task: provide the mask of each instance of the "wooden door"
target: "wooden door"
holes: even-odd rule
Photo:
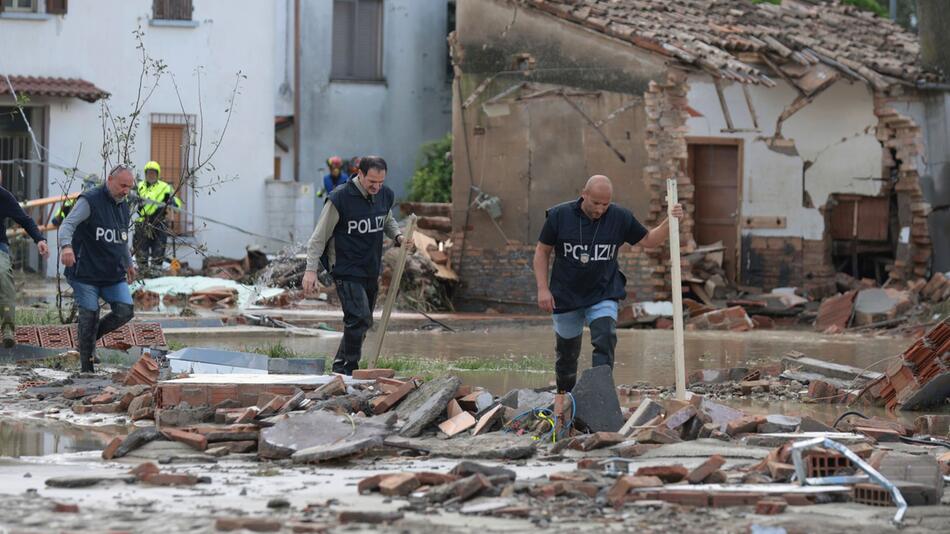
[[[695,206],[695,217],[694,236],[698,245],[707,245],[721,241],[725,247],[723,267],[728,278],[737,282],[738,250],[739,193],[739,146],[734,144],[697,144],[688,145],[688,173],[695,186],[694,200]]]
[[[161,179],[171,185],[173,190],[178,190],[177,196],[182,202],[182,212],[173,211],[168,217],[169,228],[175,235],[181,235],[190,231],[189,222],[184,214],[189,213],[189,196],[186,184],[179,188],[184,162],[184,142],[185,126],[176,124],[152,124],[151,139],[151,159],[159,163],[161,167]]]

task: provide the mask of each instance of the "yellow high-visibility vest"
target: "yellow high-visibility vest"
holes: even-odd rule
[[[139,196],[143,199],[159,203],[159,204],[145,203],[138,210],[139,217],[136,221],[141,222],[146,217],[153,215],[161,208],[160,204],[166,201],[166,196],[173,195],[173,189],[171,185],[161,180],[157,180],[155,183],[151,184],[144,180],[138,183],[137,190]],[[182,201],[176,197],[174,200],[176,207],[181,207]]]

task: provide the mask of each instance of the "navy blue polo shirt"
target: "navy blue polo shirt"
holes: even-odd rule
[[[581,209],[582,198],[574,201],[559,204],[546,211],[546,219],[539,238],[540,243],[554,247],[554,261],[551,274],[550,289],[555,301],[554,314],[567,312],[588,307],[605,300],[622,300],[625,296],[626,279],[618,266],[617,255],[619,247],[625,243],[635,245],[647,235],[648,230],[625,208],[612,204],[598,220],[592,220]]]

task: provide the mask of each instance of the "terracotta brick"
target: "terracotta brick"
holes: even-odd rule
[[[239,398],[238,385],[212,385],[208,391],[209,399],[209,404],[212,406],[216,406],[228,400],[238,401]]]
[[[467,412],[462,412],[462,413],[440,424],[439,429],[449,437],[455,436],[456,435],[475,426],[476,422],[474,416]]]
[[[407,382],[400,380],[392,378],[388,378],[380,377],[376,379],[376,388],[385,393],[392,393]]]
[[[159,386],[158,390],[160,394],[161,402],[160,407],[174,407],[181,403],[181,384],[163,384]]]
[[[744,416],[744,417],[729,422],[726,427],[726,434],[732,437],[740,434],[749,433],[754,433],[760,423],[764,421],[763,417]]]
[[[141,480],[148,476],[154,475],[159,473],[159,469],[154,463],[150,462],[145,462],[140,464],[128,472],[135,476],[140,480]]]
[[[683,466],[678,464],[676,465],[641,467],[635,472],[636,476],[652,476],[660,479],[667,483],[675,483],[680,481],[687,477],[690,472]]]
[[[79,399],[87,395],[86,389],[83,387],[68,386],[64,388],[62,396],[66,399],[70,400],[74,400]]]
[[[387,477],[379,482],[379,489],[382,494],[388,496],[407,496],[420,486],[420,482],[413,473],[399,473]]]
[[[123,439],[119,437],[116,437],[111,440],[102,453],[102,458],[105,460],[109,460],[113,459],[116,451],[122,443]]]
[[[374,380],[378,378],[392,378],[396,375],[394,369],[380,369],[358,369],[353,371],[352,378],[359,380]]]
[[[596,432],[584,441],[581,446],[581,450],[587,451],[606,447],[618,444],[624,442],[627,438],[622,434],[615,432]]]
[[[453,398],[449,402],[446,409],[449,420],[450,419],[458,415],[463,412],[463,411],[457,400]]]
[[[394,391],[382,397],[378,397],[372,401],[372,409],[375,414],[381,414],[390,410],[411,392],[416,388],[413,380],[405,383]]]
[[[711,507],[722,507],[743,506],[754,505],[762,498],[762,494],[743,492],[725,492],[721,493],[712,493],[710,500]]]
[[[378,490],[379,486],[383,479],[392,475],[386,474],[377,474],[362,479],[357,485],[358,493],[361,494]]]
[[[54,503],[53,510],[54,513],[79,513],[80,510],[77,504],[60,503],[56,502],[58,503]]]
[[[170,428],[166,428],[161,431],[168,439],[186,444],[197,450],[202,451],[206,449],[208,442],[207,437],[199,433],[183,431],[179,429]]]
[[[784,499],[778,498],[765,498],[759,500],[756,504],[756,514],[765,515],[776,515],[784,512],[788,505],[788,504]]]
[[[209,405],[208,392],[208,386],[183,386],[181,388],[181,402],[188,403],[190,406],[195,407],[205,405]]]
[[[459,477],[456,475],[431,472],[416,472],[414,475],[421,485],[428,486],[435,486],[450,483],[456,481]]]
[[[271,400],[262,406],[258,415],[260,418],[268,417],[277,413],[289,399],[285,396],[279,395],[275,395]]]
[[[107,404],[98,404],[90,406],[92,413],[111,414],[124,413],[125,411],[119,402],[115,402]]]
[[[692,484],[698,484],[705,480],[708,476],[717,471],[725,464],[725,459],[721,456],[717,454],[712,456],[699,466],[691,471],[687,476],[687,480]]]
[[[145,407],[134,411],[130,416],[133,421],[137,421],[147,419],[154,419],[154,408],[150,407]]]
[[[657,499],[678,504],[690,506],[699,506],[704,507],[709,505],[710,497],[707,493],[698,491],[688,491],[664,490],[657,493]]]
[[[240,414],[233,422],[239,424],[249,423],[253,422],[258,415],[261,411],[258,407],[252,406],[243,409],[243,410]]]
[[[105,392],[94,396],[89,399],[87,403],[95,405],[103,404],[107,404],[111,403],[115,401],[115,394],[110,392]]]

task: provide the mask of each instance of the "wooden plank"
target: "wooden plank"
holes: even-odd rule
[[[371,361],[369,368],[375,368],[379,357],[391,314],[398,292],[408,255],[408,251],[414,241],[413,236],[416,224],[416,215],[410,215],[408,223],[394,273],[388,289],[385,305],[379,326],[379,331],[376,339]]]
[[[686,400],[685,393],[685,365],[684,346],[682,289],[680,255],[679,226],[679,220],[672,215],[672,206],[678,202],[677,182],[673,179],[667,179],[667,195],[672,279],[671,283],[673,303],[674,339],[674,367],[676,391],[676,399],[681,400]]]

